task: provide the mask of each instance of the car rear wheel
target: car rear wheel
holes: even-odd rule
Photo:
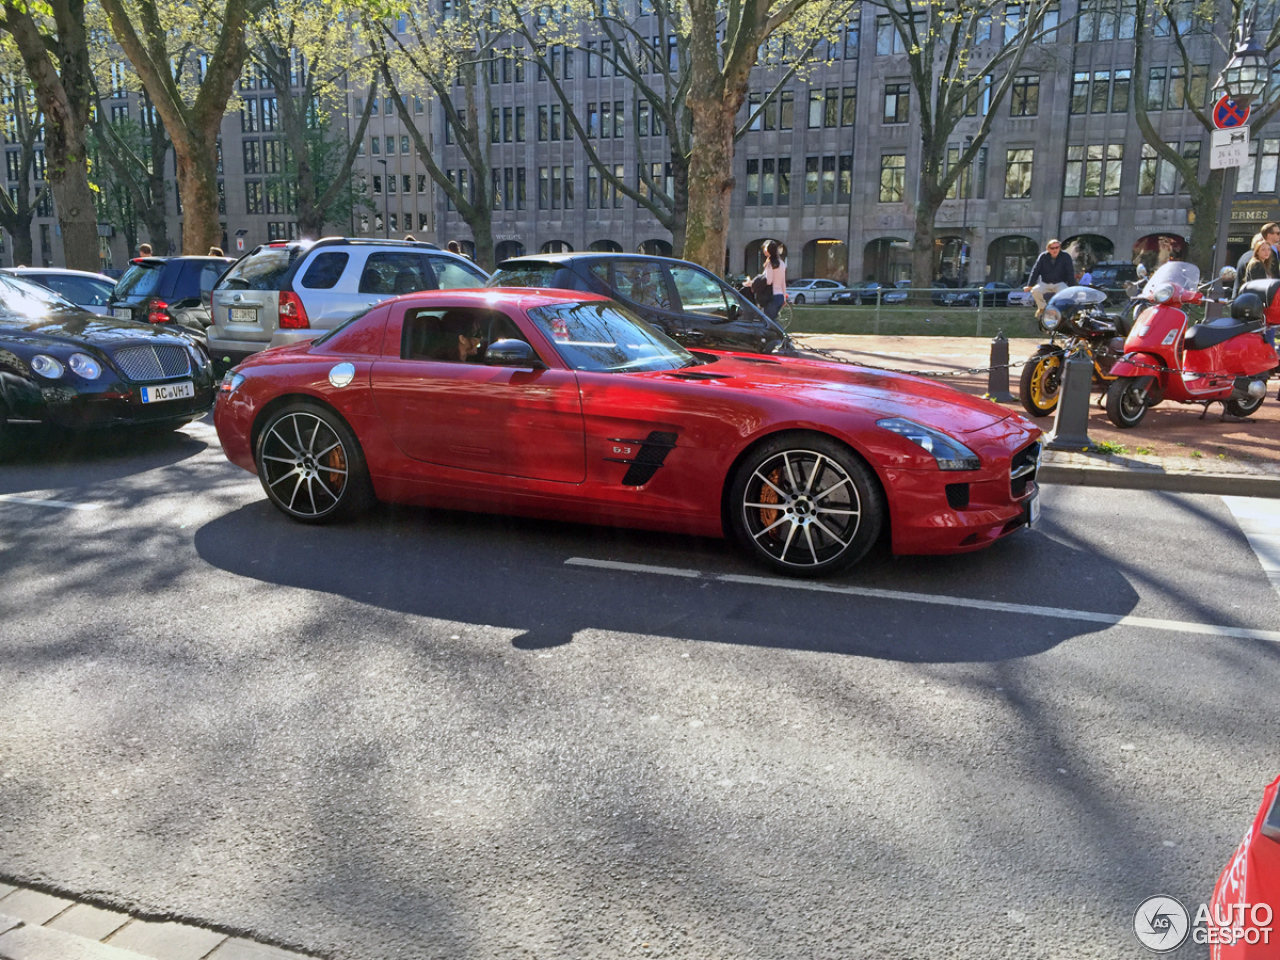
[[[372,503],[373,497],[367,467],[357,440],[347,425],[335,413],[317,404],[302,401],[288,405],[273,413],[260,432],[255,456],[262,485],[272,503],[293,520],[306,523],[327,523],[356,516]]]
[[[795,304],[799,305],[803,305],[805,302],[805,296],[802,294],[797,294],[794,299]]]
[[[851,449],[820,435],[792,435],[764,443],[746,458],[733,478],[730,493],[731,520],[736,536],[756,557],[775,570],[793,576],[821,576],[847,568],[865,556],[880,534],[885,512],[881,490],[867,465]]]

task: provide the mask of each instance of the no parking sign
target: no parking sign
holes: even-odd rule
[[[1213,110],[1213,121],[1217,129],[1222,130],[1237,128],[1246,125],[1250,115],[1250,109],[1248,105],[1232,99],[1224,95],[1215,104]]]

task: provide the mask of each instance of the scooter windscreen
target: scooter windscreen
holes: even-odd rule
[[[1072,310],[1088,304],[1101,304],[1106,302],[1107,296],[1104,291],[1089,286],[1070,286],[1058,292],[1050,299],[1049,304],[1064,313],[1068,313]]]
[[[1150,300],[1165,300],[1165,296],[1155,296],[1155,291],[1165,289],[1169,284],[1189,293],[1196,291],[1200,283],[1200,269],[1193,264],[1183,261],[1170,260],[1158,268],[1149,279],[1143,289],[1140,298]]]

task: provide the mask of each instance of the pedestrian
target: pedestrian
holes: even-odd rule
[[[404,241],[409,242],[416,242],[416,239],[413,234],[405,234]]]
[[[208,256],[213,257],[224,257],[225,254],[222,248],[218,246],[211,246],[208,253]]]
[[[447,244],[448,251],[455,254],[462,255],[462,249],[458,240],[450,240]]]
[[[1255,237],[1250,257],[1243,272],[1237,276],[1242,284],[1258,280],[1280,279],[1280,263],[1275,250],[1269,242],[1262,236]]]
[[[1239,294],[1240,288],[1244,281],[1242,277],[1250,261],[1254,256],[1254,249],[1256,242],[1260,239],[1264,239],[1271,245],[1273,254],[1280,256],[1280,223],[1274,222],[1268,222],[1263,225],[1251,241],[1249,247],[1239,259],[1236,268],[1236,280],[1232,293],[1233,298]]]
[[[776,321],[780,311],[786,300],[786,262],[781,255],[781,246],[777,240],[769,240],[762,246],[765,260],[763,275],[772,290],[772,296],[764,308],[765,314],[772,320]]]
[[[1091,271],[1090,272],[1087,268],[1080,276],[1078,280],[1078,284],[1084,286],[1092,286],[1094,281]]]
[[[141,243],[138,250],[138,255],[140,258],[145,257],[149,257],[153,256],[152,247],[149,243]]]
[[[1046,298],[1064,289],[1075,280],[1075,271],[1071,256],[1062,249],[1059,239],[1050,239],[1045,250],[1036,260],[1028,280],[1028,285],[1024,287],[1024,292],[1030,292],[1036,305],[1036,318],[1040,319],[1044,312]]]

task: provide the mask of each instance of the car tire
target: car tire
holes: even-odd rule
[[[861,560],[879,537],[886,518],[884,495],[870,467],[851,449],[822,434],[795,433],[764,442],[749,453],[731,477],[728,506],[734,536],[763,564],[787,576],[818,577],[844,570]]]
[[[793,302],[797,305],[803,305],[805,302],[805,296],[802,294],[798,294],[793,298]]]
[[[297,401],[275,410],[261,429],[255,449],[255,460],[262,485],[272,503],[287,516],[300,523],[319,524],[351,519],[364,511],[375,501],[367,465],[357,438],[342,418],[327,407],[308,401]]]
[[[1147,412],[1146,393],[1139,384],[1142,378],[1120,377],[1110,383],[1106,396],[1106,409],[1108,417],[1115,426],[1124,429],[1136,427],[1142,420]]]

